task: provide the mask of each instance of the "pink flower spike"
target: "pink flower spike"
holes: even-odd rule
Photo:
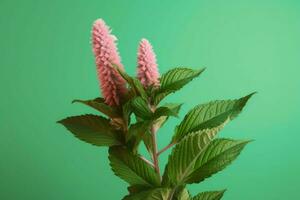
[[[124,69],[121,63],[119,54],[115,43],[117,39],[114,35],[112,35],[110,29],[105,23],[102,19],[99,19],[94,22],[92,32],[92,40],[93,50],[95,57],[97,68],[97,72],[101,90],[106,103],[111,106],[115,106],[120,104],[120,99],[127,91],[126,87],[126,83],[119,73],[115,70],[111,64],[115,64],[119,66],[121,70],[125,70]]]
[[[156,61],[156,56],[153,50],[152,46],[147,39],[142,39],[139,45],[138,52],[138,61],[137,76],[139,80],[140,80],[144,87],[147,87],[152,85],[155,86],[159,86],[159,74]]]

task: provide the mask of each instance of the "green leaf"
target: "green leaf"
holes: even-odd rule
[[[159,87],[158,87],[154,85],[150,85],[146,87],[145,90],[147,95],[151,100],[151,104],[153,104],[153,102],[152,102],[154,99],[155,94],[156,90],[158,90]]]
[[[131,148],[133,152],[137,152],[136,151],[141,141],[144,137],[144,136],[147,132],[152,123],[151,121],[142,121],[131,125],[128,132],[128,144]]]
[[[122,199],[124,200],[168,200],[168,197],[171,191],[170,189],[166,188],[155,188],[157,189],[153,189],[141,192],[136,194],[130,195],[127,196]]]
[[[194,166],[193,173],[190,174],[185,183],[196,183],[200,182],[218,172],[222,170],[227,166],[232,163],[233,159],[234,161],[249,141],[242,141],[227,139],[214,139],[211,143],[201,154],[197,159]]]
[[[162,116],[172,116],[177,117],[178,115],[178,113],[182,105],[183,104],[166,104],[166,105],[159,107],[155,110],[154,114],[154,118],[157,119]]]
[[[145,100],[140,97],[136,97],[136,98],[132,100],[131,104],[133,111],[135,114],[137,116],[143,119],[151,119],[153,113],[152,112],[149,107],[149,106]]]
[[[143,86],[140,81],[136,78],[132,78],[133,82],[132,88],[133,86],[135,89],[141,97],[145,100],[149,99],[148,98],[147,94],[143,87]]]
[[[162,107],[166,107],[170,109],[172,112],[174,116],[178,116],[179,110],[180,112],[181,106],[184,104],[180,103],[179,104],[177,103],[167,103],[162,106]]]
[[[139,157],[139,156],[132,153],[122,147],[113,147],[109,149],[109,158],[111,167],[115,174],[131,185],[135,185],[154,186],[158,186],[160,185],[160,181],[159,177],[153,168]]]
[[[178,193],[179,194],[174,195],[174,200],[190,200],[190,195],[187,189],[185,188],[181,189]]]
[[[108,146],[119,145],[121,144],[119,140],[117,138],[117,133],[111,126],[109,122],[110,121],[105,118],[99,116],[88,114],[89,115],[85,115],[69,117],[65,119],[59,121],[57,122],[63,125],[79,139],[88,143],[98,146]]]
[[[150,133],[148,131],[147,133],[143,135],[143,141],[145,146],[151,157],[153,157],[153,148],[152,137]]]
[[[192,198],[190,199],[193,200],[219,200],[223,197],[224,193],[227,190],[223,190],[221,191],[212,191],[199,193],[199,194]]]
[[[200,155],[203,150],[207,147],[213,138],[218,132],[221,129],[217,127],[212,129],[207,129],[190,134],[184,138],[181,142],[176,145],[169,157],[168,163],[166,167],[165,172],[163,176],[163,185],[170,186],[179,186],[184,184],[187,178],[194,170],[193,166],[195,162]]]
[[[157,128],[161,128],[166,122],[169,118],[168,116],[163,116],[159,117],[159,118],[155,120],[155,125]]]
[[[130,185],[132,186],[128,186],[127,189],[131,195],[134,194],[136,194],[142,192],[146,190],[148,190],[153,189],[149,186],[141,185]]]
[[[145,133],[149,128],[151,124],[151,121],[141,121],[139,122],[138,122],[134,124],[133,124],[129,127],[128,134],[129,132],[128,136],[128,140],[129,140],[133,137],[140,137],[142,138]]]
[[[168,110],[166,114],[171,114],[175,116],[175,115],[177,116],[180,109],[182,105],[183,104],[168,103],[170,104],[165,104],[165,105],[161,107],[163,107],[167,108],[169,111]],[[161,112],[161,114],[155,116],[155,112],[153,115],[154,120],[155,120],[153,124],[158,128],[162,127],[165,122],[166,122],[169,117],[170,116],[162,116],[158,117],[159,115],[163,115],[165,113]],[[153,150],[152,139],[151,134],[147,134],[147,133],[143,135],[143,141],[148,151],[151,155],[152,157],[152,148]],[[156,119],[154,118],[159,117]],[[157,114],[157,109],[156,112]]]
[[[194,108],[190,111],[188,113],[180,124],[176,128],[175,134],[172,139],[171,143],[175,143],[179,141],[186,135],[192,132],[208,128],[215,127],[223,123],[229,118],[231,120],[235,118],[242,110],[245,105],[249,99],[254,93],[250,94],[237,100],[222,100],[214,101],[204,104],[199,105]]]
[[[131,77],[122,70],[116,64],[112,63],[113,66],[126,81],[130,86],[135,94],[135,95],[139,95],[145,100],[147,100],[148,97],[146,92],[143,87],[140,81],[137,79],[133,77]]]
[[[122,105],[122,111],[123,119],[126,125],[127,123],[127,126],[130,122],[130,117],[132,113],[131,105],[131,101],[130,100],[128,101]]]
[[[119,114],[116,109],[110,106],[105,103],[103,98],[95,98],[97,99],[89,100],[73,100],[72,103],[78,102],[84,104],[93,108],[97,110],[110,117],[111,118],[119,117]]]
[[[169,94],[178,90],[188,83],[193,79],[201,74],[205,69],[195,70],[187,68],[175,68],[171,70],[170,70],[161,76],[160,81],[160,87],[156,93],[154,101],[156,105],[157,104],[165,97]]]
[[[115,63],[111,63],[111,64],[113,67],[122,77],[128,84],[132,84],[132,77],[131,77],[123,70],[116,64]]]

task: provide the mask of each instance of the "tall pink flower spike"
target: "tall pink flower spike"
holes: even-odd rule
[[[144,87],[147,87],[152,85],[155,86],[159,86],[159,74],[156,61],[156,56],[153,50],[152,46],[147,39],[142,39],[139,45],[138,52],[138,61],[137,76],[139,80],[140,80]]]
[[[98,19],[93,23],[92,38],[93,50],[95,57],[97,68],[98,78],[100,82],[100,87],[102,91],[102,94],[104,98],[106,103],[111,106],[115,106],[120,104],[120,98],[127,92],[126,86],[126,82],[121,76],[113,67],[110,63],[113,63],[119,66],[121,70],[124,70],[123,66],[122,66],[119,54],[115,43],[117,39],[114,35],[112,35],[110,29],[105,23],[102,19]]]

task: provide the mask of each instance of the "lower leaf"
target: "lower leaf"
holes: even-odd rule
[[[145,191],[135,194],[128,195],[123,198],[123,200],[168,200],[168,197],[171,191],[170,189],[166,188],[155,188],[157,189],[153,189]]]
[[[210,144],[201,154],[197,159],[194,166],[194,171],[189,176],[186,181],[186,183],[198,183],[218,172],[222,170],[227,166],[234,160],[235,160],[240,153],[249,141],[242,141],[227,139],[214,139]]]
[[[107,119],[103,117],[90,114],[86,114],[88,115],[85,115],[69,117],[65,119],[59,121],[57,122],[63,125],[78,138],[81,140],[94,145],[99,146],[110,146],[122,144],[118,138],[118,132],[114,130]]]
[[[119,114],[116,108],[110,106],[105,103],[103,98],[96,98],[92,100],[73,100],[72,103],[78,102],[84,104],[93,108],[97,110],[110,117],[111,118],[119,117]]]
[[[193,133],[192,133],[185,137],[182,141],[178,143],[172,151],[171,155],[169,157],[168,163],[165,170],[163,177],[163,185],[168,186],[176,186],[174,187],[180,186],[186,183],[187,178],[194,170],[193,166],[197,159],[219,131],[222,128],[216,127],[217,128],[207,129]]]
[[[139,155],[134,154],[130,152],[126,149],[122,147],[111,147],[109,150],[109,158],[111,167],[115,174],[131,185],[137,185],[150,187],[159,186],[160,184],[160,178],[155,172],[153,168],[139,157]]]
[[[130,185],[132,186],[128,186],[127,189],[128,190],[130,194],[136,194],[141,192],[147,190],[151,189],[151,187],[143,185]]]
[[[190,200],[190,196],[189,192],[186,188],[182,188],[178,193],[174,195],[173,199],[176,200]]]
[[[199,193],[199,194],[192,198],[190,199],[193,200],[219,200],[223,197],[224,193],[227,190],[223,190],[221,191],[212,191]]]

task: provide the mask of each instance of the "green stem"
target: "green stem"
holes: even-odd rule
[[[152,139],[153,149],[153,160],[154,168],[156,172],[159,176],[160,177],[161,177],[160,174],[159,162],[158,157],[157,140],[156,135],[157,131],[157,127],[154,126],[156,125],[152,125],[151,130]]]

